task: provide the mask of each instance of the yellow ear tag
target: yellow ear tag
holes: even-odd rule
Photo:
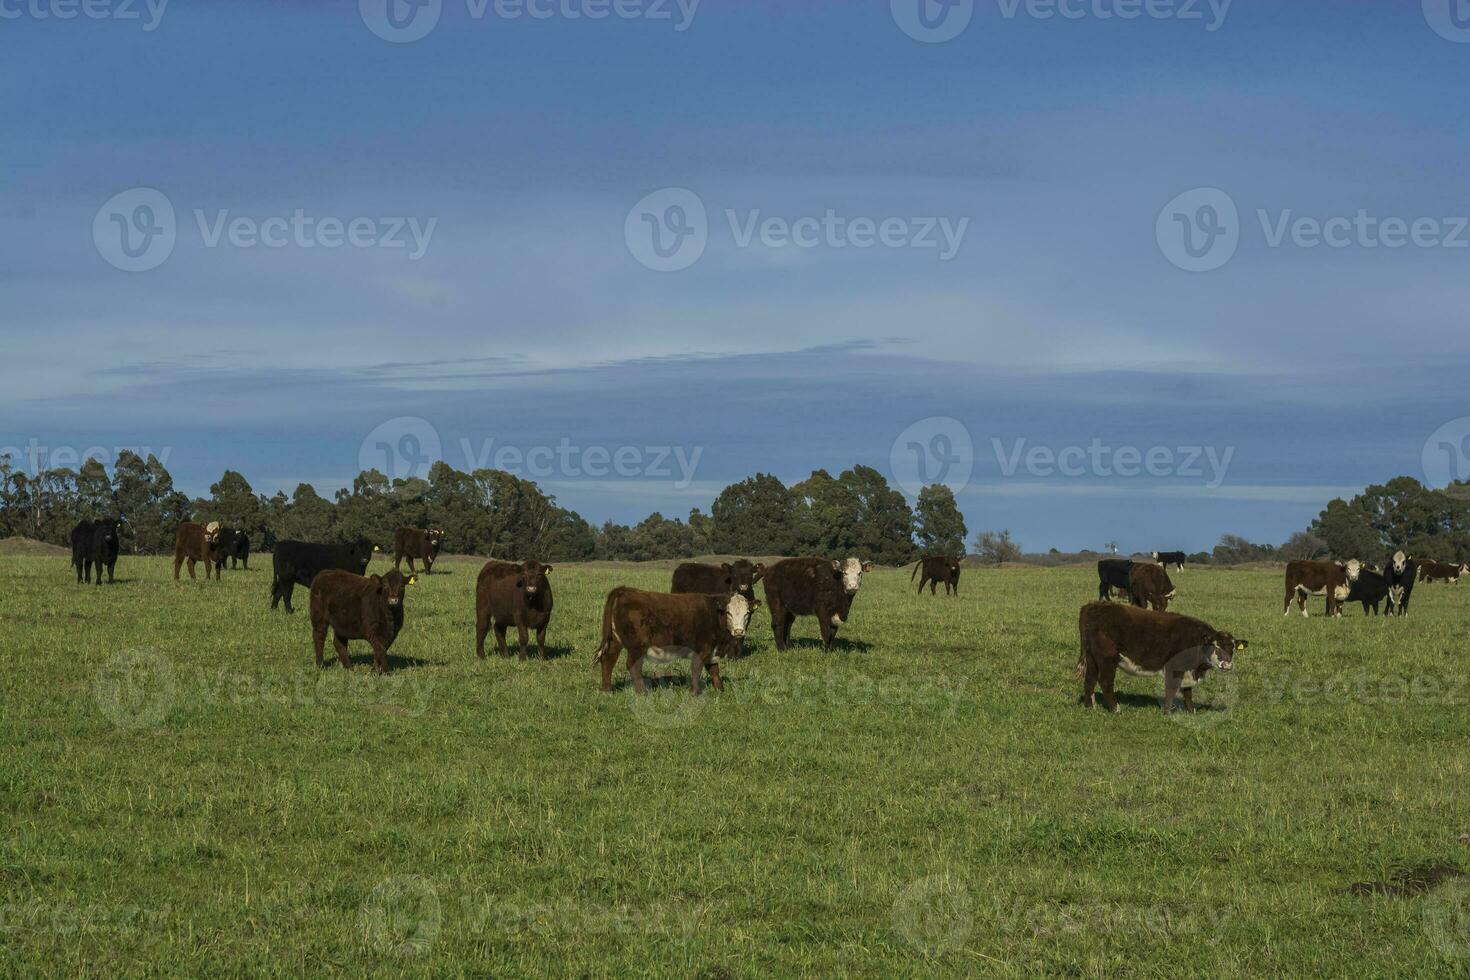
[[[416,576],[411,576],[407,584],[409,585],[413,585],[417,583],[417,579]]]

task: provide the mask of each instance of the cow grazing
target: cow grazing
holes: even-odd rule
[[[1464,564],[1456,565],[1422,558],[1418,563],[1418,577],[1420,581],[1431,582],[1445,581],[1450,584],[1455,584],[1460,576],[1470,570],[1470,566]]]
[[[385,674],[391,672],[387,651],[401,631],[404,619],[404,595],[406,587],[416,580],[412,577],[406,578],[397,571],[366,577],[339,570],[327,570],[317,575],[311,585],[310,610],[316,665],[324,666],[324,646],[328,630],[332,631],[334,648],[343,667],[351,670],[347,641],[362,638],[372,646],[376,672]]]
[[[1310,595],[1326,596],[1326,614],[1340,616],[1342,605],[1349,595],[1352,583],[1356,581],[1362,570],[1362,563],[1354,559],[1347,562],[1296,560],[1289,562],[1286,569],[1284,615],[1289,615],[1291,602],[1296,598],[1302,617],[1307,617],[1306,601]]]
[[[271,606],[274,611],[283,599],[287,613],[293,613],[292,598],[295,585],[310,587],[318,574],[327,570],[347,571],[360,576],[364,574],[377,547],[364,540],[360,539],[354,543],[326,545],[292,540],[278,541],[274,549]]]
[[[1379,614],[1380,605],[1387,599],[1387,615],[1394,615],[1395,602],[1391,597],[1390,585],[1387,576],[1363,567],[1358,577],[1350,586],[1345,602],[1361,602],[1365,616],[1369,614],[1370,607],[1374,616]]]
[[[216,572],[225,568],[227,561],[232,569],[243,566],[247,571],[250,551],[250,542],[247,533],[228,527],[220,527],[214,537],[213,550]]]
[[[742,558],[733,562],[711,565],[696,563],[682,563],[673,572],[671,592],[677,594],[729,594],[737,592],[749,599],[753,597],[753,586],[765,575],[765,566],[761,563],[753,563]]]
[[[924,587],[928,585],[932,595],[936,594],[938,585],[943,584],[947,595],[957,595],[961,568],[960,560],[950,556],[925,556],[917,562],[911,576],[911,584],[922,569],[922,575],[919,579],[918,594],[922,594]]]
[[[1414,585],[1417,580],[1419,563],[1415,560],[1407,557],[1401,549],[1395,553],[1385,564],[1384,575],[1388,582],[1390,606],[1397,606],[1397,615],[1406,616]]]
[[[431,573],[433,563],[437,559],[444,534],[443,530],[402,527],[394,532],[394,569],[399,569],[401,562],[406,558],[411,573],[415,571],[414,561],[419,558],[424,564],[425,574]]]
[[[1166,568],[1173,566],[1176,570],[1182,571],[1187,557],[1186,553],[1181,551],[1159,552],[1151,552],[1151,557],[1154,562]]]
[[[601,691],[612,690],[612,673],[621,651],[627,649],[627,664],[637,694],[647,693],[647,686],[642,670],[646,657],[660,663],[685,658],[691,660],[691,692],[700,694],[703,670],[708,669],[711,682],[717,691],[723,689],[718,657],[744,637],[753,611],[760,606],[759,600],[749,599],[737,592],[729,595],[707,594],[664,594],[619,587],[610,592],[604,604],[600,644],[593,658],[602,668]]]
[[[1100,685],[1105,702],[1114,714],[1120,710],[1113,690],[1117,668],[1136,676],[1163,676],[1165,689],[1163,707],[1166,714],[1173,711],[1175,695],[1182,689],[1186,711],[1195,712],[1191,688],[1200,682],[1211,667],[1225,672],[1233,669],[1233,655],[1249,646],[1199,620],[1181,615],[1104,602],[1085,604],[1079,615],[1080,656],[1076,673],[1084,679],[1081,701],[1088,708],[1095,707],[1095,689]]]
[[[1166,611],[1169,602],[1174,598],[1176,593],[1167,573],[1163,566],[1142,562],[1137,562],[1132,564],[1129,570],[1128,593],[1132,605],[1139,607],[1148,607],[1159,612]]]
[[[1116,590],[1126,595],[1130,593],[1129,577],[1131,569],[1135,563],[1131,560],[1118,558],[1104,558],[1097,563],[1097,570],[1099,581],[1099,601],[1106,601],[1110,599],[1112,591]]]
[[[176,581],[180,578],[180,568],[187,561],[188,572],[192,581],[196,577],[195,570],[196,562],[203,562],[207,581],[214,572],[215,563],[213,551],[213,534],[206,526],[190,522],[181,523],[177,531],[174,555],[173,576]],[[217,523],[211,523],[210,527],[217,531],[218,527]]]
[[[510,625],[517,626],[519,641],[519,659],[525,662],[529,630],[535,630],[539,659],[547,660],[545,638],[553,607],[553,597],[548,577],[553,567],[533,560],[516,563],[491,560],[480,571],[476,588],[476,654],[481,660],[485,658],[484,640],[492,625],[495,630],[498,651],[501,656],[509,656],[505,635]]]
[[[854,593],[848,590],[850,562],[813,557],[783,559],[768,568],[764,580],[766,601],[770,612],[777,651],[785,651],[789,642],[791,626],[797,616],[812,615],[817,617],[824,650],[830,650],[837,629],[847,621]]]
[[[81,520],[71,532],[72,562],[76,568],[76,583],[91,582],[94,566],[97,586],[102,585],[102,573],[105,566],[109,583],[114,582],[114,569],[120,550],[120,544],[117,529],[118,519],[102,518],[95,520]]]

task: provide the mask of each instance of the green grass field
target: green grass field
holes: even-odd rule
[[[907,570],[870,573],[837,649],[821,652],[813,619],[798,621],[796,648],[777,654],[761,609],[742,659],[726,662],[726,691],[690,698],[685,664],[653,670],[677,678],[648,697],[600,693],[592,657],[602,596],[617,583],[666,589],[665,568],[558,567],[550,663],[473,657],[473,562],[447,560],[412,589],[391,677],[374,677],[368,647],[354,643],[355,671],[313,666],[304,589],[294,617],[268,611],[269,555],[253,571],[226,572],[223,582],[173,582],[167,559],[122,559],[114,587],[74,586],[65,558],[0,557],[4,575],[0,872],[0,975],[290,975],[774,977],[1036,975],[1465,975],[1470,972],[1470,883],[1443,870],[1470,867],[1470,690],[1465,675],[1470,589],[1420,584],[1407,621],[1364,618],[1355,606],[1341,620],[1282,618],[1280,572],[1185,569],[1175,607],[1252,641],[1232,678],[1213,674],[1199,690],[1200,714],[1163,716],[1157,682],[1120,675],[1121,715],[1076,707],[1077,609],[1097,588],[1090,569],[966,570],[960,599],[913,595]]]

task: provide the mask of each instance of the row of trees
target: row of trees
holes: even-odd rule
[[[421,478],[391,480],[376,470],[363,471],[330,501],[303,483],[291,494],[258,495],[243,474],[228,469],[204,497],[191,499],[174,488],[171,476],[159,460],[122,452],[110,476],[98,460],[87,460],[78,470],[54,469],[32,476],[0,457],[0,536],[19,535],[64,546],[79,519],[122,514],[127,520],[122,536],[125,549],[133,553],[170,552],[176,526],[184,520],[217,521],[248,533],[256,549],[270,549],[278,539],[344,540],[362,537],[386,547],[399,526],[432,526],[444,529],[449,551],[492,556],[541,556],[551,561],[660,559],[711,553],[766,555],[817,554],[836,556],[856,555],[887,564],[901,564],[921,553],[964,554],[967,530],[950,489],[937,485],[923,489],[914,507],[875,470],[861,465],[834,477],[822,469],[789,489],[776,477],[761,473],[724,489],[707,515],[695,508],[685,521],[655,513],[633,527],[609,522],[597,529],[533,483],[501,470],[479,469],[467,474],[439,461]]]

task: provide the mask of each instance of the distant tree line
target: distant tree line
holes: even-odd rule
[[[940,485],[923,488],[913,509],[876,469],[859,465],[834,477],[822,469],[790,488],[769,474],[758,474],[723,489],[707,515],[696,508],[683,520],[655,513],[633,527],[610,522],[596,528],[531,482],[500,470],[478,469],[468,474],[436,461],[425,478],[391,479],[376,470],[365,470],[329,501],[304,482],[291,493],[257,494],[242,473],[227,469],[206,496],[192,499],[175,489],[169,471],[151,454],[146,460],[124,450],[109,475],[101,462],[89,458],[78,470],[54,469],[32,476],[0,456],[0,536],[18,535],[64,546],[78,519],[122,514],[127,520],[122,534],[124,549],[134,554],[171,553],[176,526],[185,520],[216,521],[246,532],[256,550],[268,550],[282,538],[323,541],[365,538],[386,547],[400,525],[443,528],[448,551],[498,557],[538,556],[550,561],[664,559],[710,554],[857,556],[886,564],[902,564],[923,553],[963,554],[967,530],[951,489]]]

